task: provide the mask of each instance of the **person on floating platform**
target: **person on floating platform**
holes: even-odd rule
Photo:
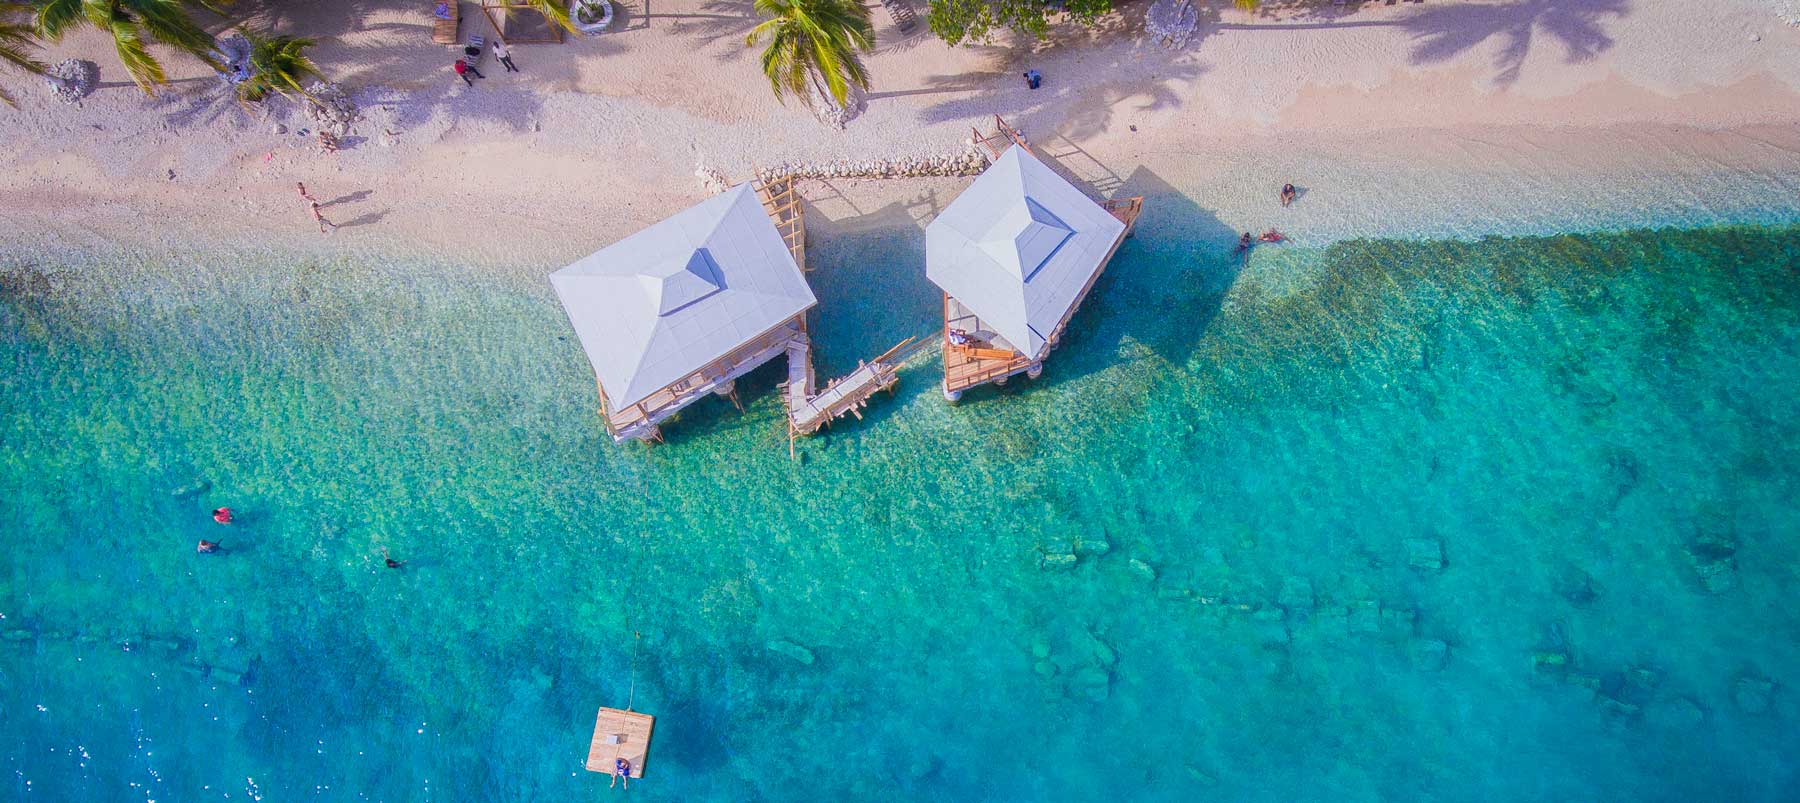
[[[615,758],[615,765],[613,771],[613,783],[609,783],[609,789],[622,782],[624,789],[628,790],[631,767],[630,762],[626,759],[622,757]]]

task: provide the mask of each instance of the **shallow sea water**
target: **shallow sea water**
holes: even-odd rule
[[[1800,229],[1743,227],[1453,242],[1351,241],[1320,248],[1262,249],[1240,270],[1223,238],[1155,200],[1041,378],[943,403],[931,358],[910,366],[895,397],[788,454],[770,365],[744,384],[746,413],[713,399],[685,413],[658,448],[611,445],[595,417],[592,376],[545,282],[515,282],[444,264],[305,260],[262,254],[0,254],[0,524],[9,550],[0,563],[0,742],[6,798],[60,800],[582,800],[604,795],[605,777],[580,771],[596,708],[633,699],[659,719],[648,775],[629,794],[653,800],[1788,799],[1800,782],[1800,585],[1800,410]],[[932,326],[937,300],[919,275],[917,233],[866,231],[814,242],[821,377]],[[220,538],[229,554],[196,556],[197,538]],[[229,529],[207,518],[221,504],[241,514]],[[408,565],[383,569],[382,546]]]

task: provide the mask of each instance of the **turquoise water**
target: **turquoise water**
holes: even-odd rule
[[[649,773],[629,794],[653,800],[1139,799],[1778,800],[1800,785],[1800,608],[1793,604],[1799,560],[1800,229],[1750,227],[1455,242],[1366,241],[1262,251],[1240,272],[1223,238],[1157,198],[1042,378],[944,404],[929,360],[910,367],[896,397],[788,455],[770,365],[747,382],[746,414],[712,400],[684,414],[660,447],[612,446],[594,417],[592,377],[546,285],[426,262],[300,260],[273,254],[40,254],[15,247],[0,257],[0,523],[10,549],[0,564],[0,742],[6,798],[60,800],[585,800],[604,795],[605,777],[580,771],[596,706],[628,701],[637,631],[635,706],[659,716]],[[815,233],[815,265],[886,253],[887,262],[815,271],[822,377],[932,324],[937,299],[918,275],[914,232]],[[201,537],[222,539],[227,555],[195,555]],[[229,529],[208,520],[218,504],[240,511]],[[408,565],[383,569],[381,547]]]

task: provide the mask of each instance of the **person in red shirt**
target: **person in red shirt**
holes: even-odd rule
[[[458,58],[454,65],[455,72],[470,86],[473,87],[473,81],[468,74],[473,73],[475,77],[481,78],[485,78],[475,66],[469,64],[465,58]]]
[[[216,509],[211,513],[214,521],[222,525],[226,525],[232,523],[233,517],[233,512],[231,508],[227,507],[221,507]]]

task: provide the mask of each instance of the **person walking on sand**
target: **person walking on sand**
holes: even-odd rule
[[[474,84],[473,79],[469,78],[469,73],[473,73],[475,77],[486,78],[474,66],[469,64],[465,58],[458,58],[454,65],[454,69],[458,76],[462,78],[471,88]]]
[[[312,203],[317,203],[317,199],[310,193],[303,182],[296,182],[297,189],[300,196],[305,200]]]
[[[315,200],[310,202],[310,212],[313,218],[317,223],[322,234],[329,233],[336,230],[337,225],[327,219],[322,215],[320,203]]]
[[[609,784],[609,789],[614,787],[614,785],[622,781],[624,785],[623,788],[628,791],[631,768],[630,762],[626,759],[622,757],[616,757],[613,772],[613,783]]]
[[[491,49],[497,59],[505,68],[508,72],[521,72],[512,61],[509,49],[503,40],[497,38]]]

